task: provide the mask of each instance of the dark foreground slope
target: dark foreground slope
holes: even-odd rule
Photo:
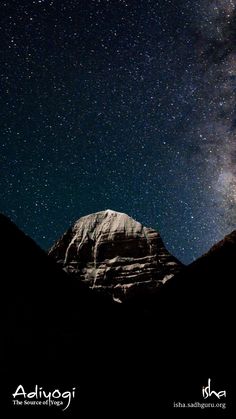
[[[100,348],[96,346],[105,331],[109,316],[115,320],[117,306],[105,297],[97,295],[82,284],[72,279],[63,271],[34,242],[14,225],[7,217],[0,215],[1,249],[1,282],[4,289],[2,296],[6,310],[6,317],[4,313],[4,328],[5,333],[4,342],[5,356],[4,369],[6,380],[8,384],[7,393],[11,394],[18,384],[36,384],[65,383],[63,388],[72,381],[78,386],[81,382],[83,374],[87,374],[87,363],[94,355],[95,350],[99,358]],[[7,397],[11,404],[11,398]]]
[[[85,288],[78,282],[71,279],[29,238],[5,217],[1,216],[1,237],[3,246],[1,251],[2,285],[7,284],[7,291],[3,294],[7,304],[8,314],[6,325],[7,339],[5,361],[7,399],[11,407],[11,394],[19,384],[24,384],[30,392],[35,384],[48,388],[60,388],[67,390],[75,386],[79,395],[68,411],[61,416],[84,418],[91,417],[140,416],[145,418],[174,416],[199,417],[201,410],[180,413],[172,407],[174,402],[203,402],[201,388],[211,377],[214,388],[227,391],[227,404],[231,403],[229,379],[232,373],[231,305],[230,298],[234,276],[233,272],[236,252],[236,242],[234,233],[211,252],[188,267],[178,276],[171,279],[158,295],[133,304],[117,304]],[[37,410],[38,415],[52,417],[60,412],[58,407],[50,410]],[[24,415],[35,417],[36,411],[25,408]],[[224,416],[227,410],[215,411],[213,417]],[[20,411],[12,407],[10,415],[20,416]]]
[[[235,351],[233,318],[235,318],[233,297],[234,293],[236,249],[236,231],[234,231],[217,244],[211,248],[209,252],[187,267],[167,283],[158,302],[154,310],[168,311],[165,323],[166,330],[171,330],[171,334],[167,340],[173,349],[176,356],[176,363],[181,379],[181,388],[178,393],[183,395],[189,393],[189,398],[197,393],[195,383],[202,384],[207,381],[207,377],[212,379],[216,387],[227,388],[227,400],[228,412],[231,417],[233,395],[232,390],[234,362],[233,354]],[[204,401],[209,402],[219,401],[212,398]]]

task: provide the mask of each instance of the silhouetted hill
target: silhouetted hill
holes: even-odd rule
[[[7,293],[3,295],[7,303],[8,317],[6,323],[7,338],[5,362],[7,389],[8,395],[14,391],[18,384],[50,386],[67,388],[73,385],[78,389],[78,397],[71,408],[70,414],[83,418],[94,416],[112,417],[116,414],[152,418],[153,413],[160,417],[177,417],[179,411],[173,408],[173,402],[204,401],[200,390],[210,377],[218,390],[226,389],[228,394],[226,402],[230,404],[232,397],[229,379],[232,375],[232,304],[231,300],[236,248],[235,232],[173,278],[155,295],[148,295],[132,303],[118,304],[86,288],[78,281],[71,278],[28,237],[4,216],[0,216],[2,284],[7,286]],[[179,417],[199,417],[200,410],[196,409],[196,416],[182,409]],[[18,416],[18,411],[12,409],[11,414]],[[32,410],[26,410],[24,414],[32,415]],[[55,410],[50,410],[50,417],[54,416]],[[220,410],[221,417],[228,412]]]
[[[7,326],[7,333],[9,341],[8,356],[12,350],[12,360],[9,366],[15,375],[17,371],[32,375],[37,372],[41,372],[41,364],[55,355],[50,352],[50,345],[54,346],[54,338],[60,340],[60,345],[64,345],[66,341],[64,334],[77,332],[76,327],[89,335],[99,319],[101,325],[106,312],[113,312],[114,304],[104,296],[98,295],[87,288],[84,284],[72,279],[41,249],[37,246],[35,242],[21,231],[6,217],[0,214],[0,226],[2,245],[1,253],[2,283],[7,287],[6,299],[8,309]],[[18,358],[14,356],[16,349],[19,357],[23,356],[24,362],[18,362]]]

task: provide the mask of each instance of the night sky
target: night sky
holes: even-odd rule
[[[155,0],[10,0],[0,2],[1,60],[1,141],[0,145],[1,175],[0,181],[1,199],[1,210],[46,250],[76,220],[84,215],[109,208],[126,213],[146,225],[159,230],[168,249],[182,261],[187,263],[199,256],[227,233],[236,228],[236,130],[235,107],[236,72],[236,0]]]

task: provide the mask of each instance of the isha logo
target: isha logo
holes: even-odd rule
[[[204,399],[205,399],[212,396],[214,394],[219,400],[222,397],[226,397],[226,390],[217,392],[212,390],[211,389],[211,380],[209,377],[208,382],[208,386],[202,388],[202,394]]]

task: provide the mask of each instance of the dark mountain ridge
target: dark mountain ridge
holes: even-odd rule
[[[0,216],[0,228],[2,241],[1,260],[3,270],[2,283],[7,285],[7,301],[8,317],[6,323],[6,380],[10,393],[19,383],[47,385],[53,383],[67,387],[72,384],[79,388],[80,395],[73,407],[75,414],[83,418],[96,414],[111,417],[113,411],[120,415],[124,412],[134,415],[143,414],[145,418],[152,417],[153,411],[173,417],[177,415],[172,406],[174,401],[192,401],[201,399],[201,386],[206,384],[209,377],[221,388],[227,390],[228,410],[219,412],[224,416],[230,411],[232,396],[229,380],[232,375],[233,350],[232,333],[233,304],[231,300],[236,251],[236,235],[235,231],[214,247],[205,255],[170,278],[157,293],[147,292],[119,305],[105,295],[98,293],[65,272],[28,237],[23,233],[5,216]],[[182,409],[181,418],[185,414]]]

